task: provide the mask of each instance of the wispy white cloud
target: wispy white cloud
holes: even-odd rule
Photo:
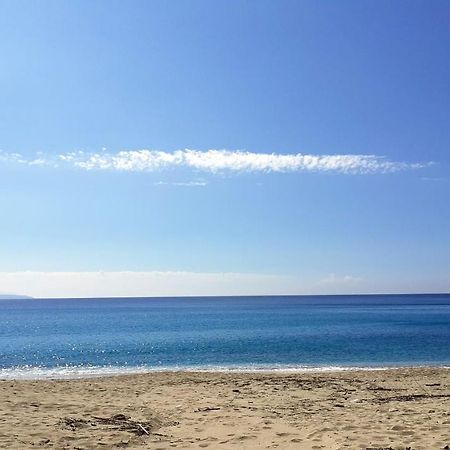
[[[439,182],[448,181],[448,178],[444,177],[421,177],[422,182],[423,181],[432,182]]]
[[[0,150],[0,163],[21,164],[23,165],[34,166],[50,165],[56,167],[58,166],[57,162],[55,158],[49,157],[40,152],[36,153],[36,155],[32,158],[27,158],[23,155],[19,153],[11,153]]]
[[[180,182],[176,182],[158,181],[154,183],[154,185],[159,186],[170,186],[191,187],[203,187],[208,185],[208,182],[203,180],[192,180],[194,181]]]
[[[397,161],[392,161],[382,156],[354,154],[320,155],[297,153],[298,154],[260,153],[243,151],[213,150],[202,151],[186,149],[172,152],[156,150],[134,150],[111,153],[104,151],[96,153],[87,153],[82,151],[65,153],[50,157],[41,154],[30,160],[17,153],[8,154],[2,153],[0,157],[11,162],[32,165],[40,164],[67,165],[86,170],[112,170],[138,172],[150,172],[166,168],[183,167],[210,173],[227,172],[332,172],[348,174],[363,174],[386,173],[423,168],[431,163],[413,163]]]
[[[5,163],[7,163],[28,164],[29,162],[28,160],[24,158],[21,154],[17,153],[8,153],[1,150],[0,151],[0,162]]]

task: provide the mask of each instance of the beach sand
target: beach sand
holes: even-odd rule
[[[0,381],[0,448],[9,449],[49,448],[56,449],[162,449],[185,448],[238,449],[276,448],[283,449],[408,449],[441,449],[450,444],[450,369],[417,368],[392,370],[315,373],[257,373],[167,372],[76,380]]]

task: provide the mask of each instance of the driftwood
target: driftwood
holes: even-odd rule
[[[138,435],[149,435],[152,427],[152,423],[148,422],[141,423],[133,420],[129,417],[122,414],[117,414],[110,417],[93,417],[98,423],[106,425],[110,425],[120,430],[124,431],[128,431]]]
[[[87,420],[76,418],[71,417],[67,417],[62,420],[63,424],[67,427],[74,431],[78,428],[81,428],[89,425],[89,421]]]
[[[450,394],[412,394],[410,395],[402,395],[389,397],[379,398],[375,400],[382,403],[386,402],[397,401],[415,401],[432,398],[449,398]]]
[[[394,450],[394,448],[390,446],[388,447],[366,447],[366,450]],[[411,446],[410,448],[409,446],[404,449],[406,450],[413,450]]]
[[[73,431],[79,428],[90,426],[106,425],[110,428],[122,431],[127,431],[140,436],[145,435],[149,436],[153,429],[159,428],[155,422],[139,422],[131,419],[130,417],[123,414],[117,414],[110,417],[104,417],[92,416],[92,419],[82,419],[70,417],[63,419],[62,423]]]
[[[366,450],[394,450],[393,447],[389,446],[390,447],[366,447]],[[412,450],[412,448],[410,447],[406,447],[405,450]]]
[[[204,412],[220,410],[220,407],[201,407],[203,408],[199,408],[194,411],[198,412]]]

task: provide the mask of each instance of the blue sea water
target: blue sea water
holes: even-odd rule
[[[450,294],[428,295],[325,296],[172,298],[0,300],[0,378],[27,378],[76,376],[169,369],[276,370],[324,370],[332,368],[377,367],[431,365],[450,365]]]

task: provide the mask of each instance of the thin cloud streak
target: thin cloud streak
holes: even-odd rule
[[[384,173],[424,167],[424,164],[411,164],[403,162],[393,162],[374,155],[354,155],[350,154],[338,155],[280,154],[270,154],[223,150],[214,150],[200,151],[187,149],[169,152],[150,150],[122,151],[116,154],[105,153],[87,154],[80,152],[62,155],[58,156],[62,161],[69,162],[75,166],[86,170],[101,169],[113,169],[123,171],[152,171],[168,167],[185,167],[212,173],[228,171],[235,172],[297,172],[301,171],[322,172],[357,173]]]
[[[202,180],[198,180],[196,181],[178,182],[174,182],[158,181],[153,184],[156,186],[169,186],[190,187],[203,187],[208,185],[208,182]]]
[[[384,157],[375,155],[345,154],[330,155],[257,153],[244,151],[214,150],[201,151],[188,149],[171,152],[156,150],[145,150],[129,150],[112,153],[104,151],[96,153],[89,153],[81,151],[60,154],[52,157],[39,154],[33,159],[28,159],[17,153],[0,153],[0,161],[30,165],[69,166],[86,170],[114,170],[126,172],[152,172],[168,168],[187,168],[210,173],[232,172],[241,173],[250,173],[254,172],[265,173],[275,172],[279,173],[296,172],[325,172],[347,174],[366,174],[387,173],[424,168],[432,163],[412,163],[397,161],[391,161]]]

